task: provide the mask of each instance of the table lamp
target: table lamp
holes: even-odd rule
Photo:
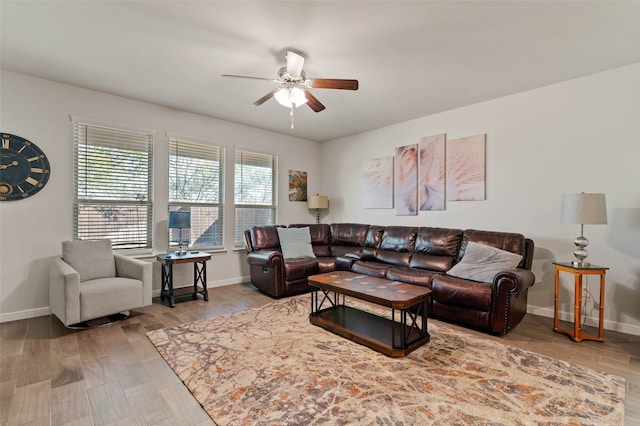
[[[169,218],[168,229],[179,229],[179,251],[175,253],[178,255],[183,255],[186,253],[182,247],[182,228],[190,229],[191,225],[191,221],[190,212],[177,211],[169,212]]]
[[[577,248],[573,253],[577,260],[572,262],[573,266],[578,267],[587,267],[591,264],[584,260],[588,255],[586,248],[589,242],[584,236],[583,231],[584,224],[607,224],[607,220],[605,194],[599,193],[583,193],[563,194],[561,208],[561,223],[581,224],[581,234],[573,241]]]
[[[327,196],[321,195],[316,194],[315,196],[309,196],[307,201],[309,209],[315,209],[316,221],[318,225],[320,222],[320,209],[327,209],[329,205]]]

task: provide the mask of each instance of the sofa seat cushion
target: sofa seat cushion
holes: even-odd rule
[[[392,267],[387,271],[386,278],[390,280],[402,282],[431,288],[431,278],[439,272],[405,267]]]
[[[461,306],[487,312],[490,311],[492,295],[492,284],[472,281],[450,276],[448,275],[440,274],[433,276],[431,284],[432,295],[432,299],[440,303]]]
[[[286,260],[284,263],[285,273],[285,277],[286,281],[292,281],[304,279],[311,275],[317,274],[319,269],[318,268],[318,262],[316,258],[304,258],[302,259],[298,259]]]
[[[129,278],[115,277],[111,278],[102,278],[82,282],[80,286],[80,320],[83,321],[91,319],[98,318],[143,306],[143,285],[142,281]]]
[[[319,272],[317,273],[321,273],[332,272],[336,270],[337,259],[338,258],[334,257],[324,256],[326,257],[317,257],[318,268]]]
[[[351,272],[357,273],[365,275],[372,276],[380,278],[385,278],[388,270],[390,269],[392,265],[384,263],[373,261],[365,261],[359,260],[354,263],[351,268]]]

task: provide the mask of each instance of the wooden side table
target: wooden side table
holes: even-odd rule
[[[155,259],[162,263],[162,284],[160,297],[162,301],[167,297],[171,308],[175,307],[175,297],[187,295],[192,295],[193,300],[197,298],[197,294],[202,294],[205,301],[208,301],[208,297],[206,271],[206,261],[211,260],[211,255],[203,252],[187,252],[183,255],[178,255],[174,253],[157,255]],[[193,287],[190,286],[174,289],[173,276],[173,265],[182,263],[194,263],[194,272]]]
[[[602,342],[604,341],[604,324],[603,326],[604,311],[605,273],[610,268],[596,265],[582,266],[575,266],[570,262],[552,262],[555,266],[555,299],[554,322],[553,331],[565,334],[570,337],[576,342],[580,342],[583,340],[592,340]],[[600,275],[600,281],[599,318],[598,336],[591,335],[582,330],[581,325],[582,291],[582,279],[583,275]],[[573,273],[575,282],[574,297],[574,329],[563,329],[558,327],[559,293],[559,272]]]

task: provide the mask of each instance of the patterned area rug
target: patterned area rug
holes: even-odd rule
[[[310,308],[309,295],[304,295],[275,302],[262,307],[150,332],[147,336],[217,425],[430,425],[561,425],[576,424],[599,425],[621,425],[624,421],[624,379],[459,332],[429,323],[431,341],[405,358],[390,358],[310,324],[308,317]]]

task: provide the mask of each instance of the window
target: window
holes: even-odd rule
[[[114,248],[152,248],[152,157],[153,135],[144,133],[74,122],[74,180],[75,192],[73,230],[75,239],[110,239]]]
[[[179,139],[169,138],[169,211],[181,211],[190,212],[191,222],[190,230],[171,229],[169,237],[169,247],[177,247],[181,240],[184,245],[201,248],[221,248],[224,244],[223,232],[224,190],[224,148],[216,146]]]
[[[236,150],[235,155],[235,180],[234,184],[235,196],[235,231],[234,244],[235,248],[244,247],[244,231],[255,225],[275,224],[277,220],[277,157],[272,155]]]

